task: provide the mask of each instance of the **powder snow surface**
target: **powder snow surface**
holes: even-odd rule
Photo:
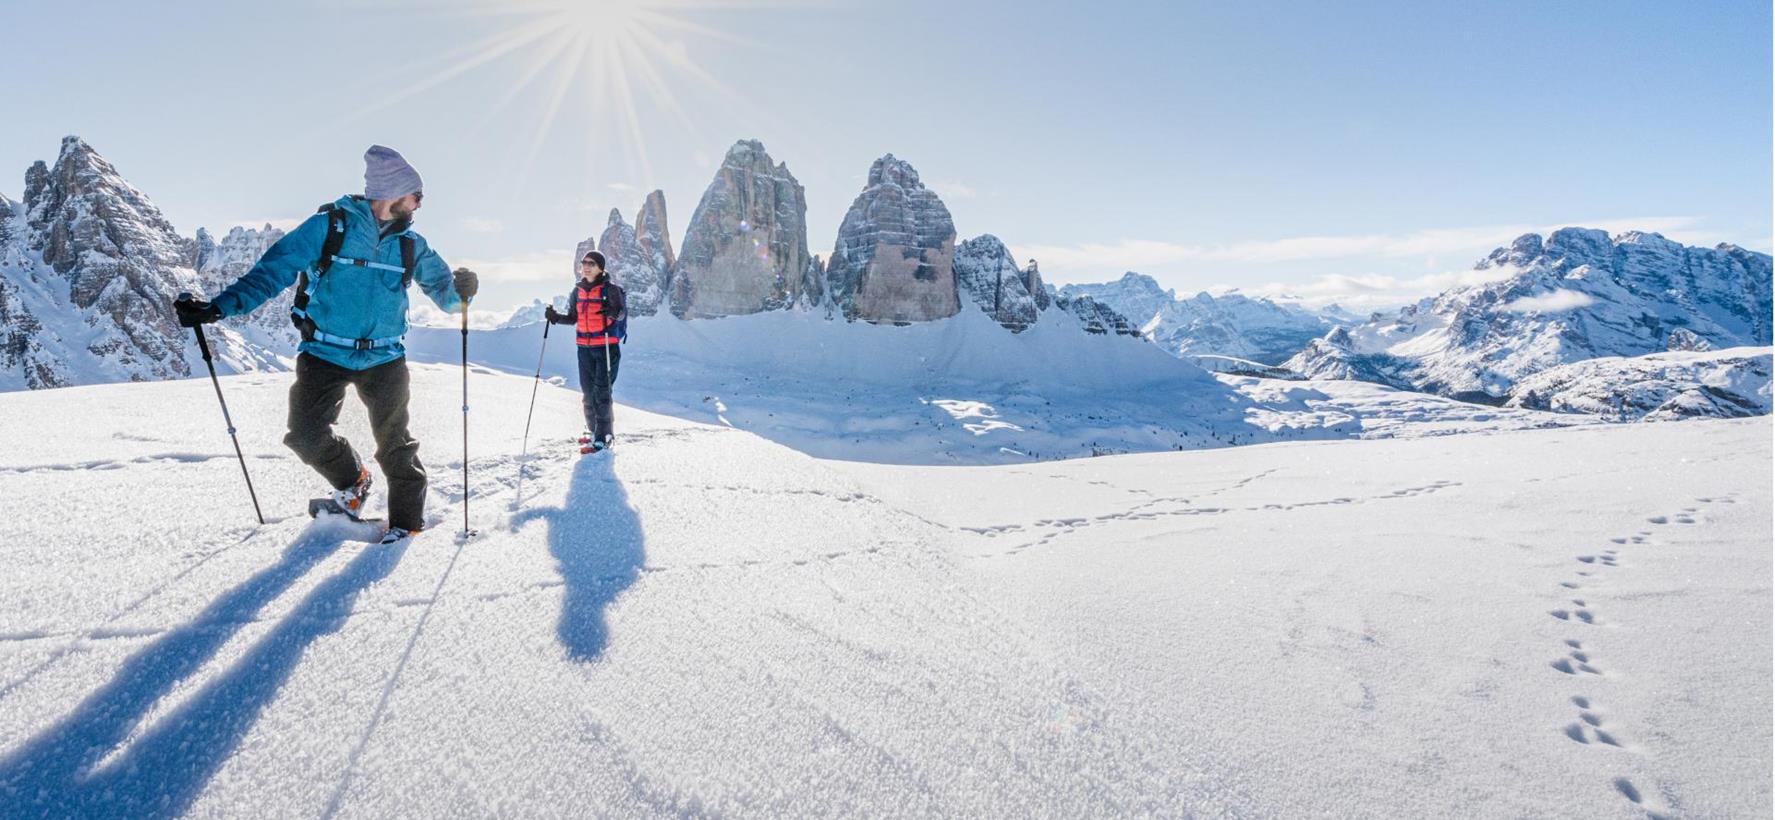
[[[414,366],[414,427],[432,478],[429,530],[405,547],[372,547],[358,529],[309,522],[301,505],[324,488],[281,444],[288,375],[244,375],[223,381],[269,524],[256,525],[207,379],[0,395],[0,816],[1105,816],[1769,816],[1771,433],[1768,418],[1270,445],[969,468],[823,461],[745,431],[618,408],[618,449],[581,459],[567,436],[581,427],[577,392],[541,385],[520,499],[517,455],[533,379],[476,370],[471,386],[471,522],[482,534],[461,544],[460,370]],[[1006,421],[964,396],[935,408],[961,426]],[[362,406],[348,397],[344,434],[367,447]]]

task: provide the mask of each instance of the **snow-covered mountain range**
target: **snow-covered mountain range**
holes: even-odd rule
[[[1113,283],[1056,288],[1043,282],[1033,259],[1024,266],[990,233],[957,244],[947,209],[906,161],[887,155],[877,161],[842,230],[832,265],[806,253],[804,194],[790,172],[754,141],[741,141],[729,154],[694,216],[682,252],[673,254],[663,192],[652,191],[631,224],[614,210],[601,235],[580,245],[605,251],[615,278],[630,288],[638,317],[656,313],[679,322],[767,312],[799,312],[820,320],[797,332],[808,345],[895,343],[836,330],[850,320],[902,325],[957,322],[953,304],[990,319],[1008,336],[1052,325],[1045,338],[1098,334],[1147,339],[1172,356],[1232,374],[1363,380],[1487,403],[1586,411],[1595,401],[1552,402],[1551,395],[1574,390],[1597,396],[1611,378],[1637,383],[1652,369],[1663,386],[1632,402],[1651,419],[1692,413],[1733,415],[1758,406],[1760,370],[1754,356],[1719,359],[1717,366],[1672,368],[1656,362],[1555,377],[1532,397],[1512,392],[1517,381],[1550,368],[1600,357],[1769,345],[1770,258],[1735,246],[1688,248],[1651,234],[1562,229],[1549,237],[1525,236],[1479,263],[1506,278],[1456,290],[1354,326],[1336,307],[1314,311],[1286,302],[1231,293],[1183,298],[1132,272]],[[246,271],[281,233],[270,226],[182,237],[150,200],[80,138],[68,137],[53,167],[39,162],[26,175],[23,202],[0,201],[0,389],[42,388],[111,381],[183,378],[201,371],[193,344],[173,319],[169,300],[181,290],[210,295]],[[222,373],[288,368],[296,343],[285,296],[250,316],[233,318],[210,331]],[[501,323],[490,317],[480,327],[521,327],[540,318],[540,301]],[[954,343],[999,349],[971,330],[937,335]],[[1123,371],[1123,390],[1164,375]],[[1681,395],[1716,397],[1713,403],[1684,398],[1682,413],[1658,409]],[[1713,392],[1723,367],[1734,370],[1728,398]],[[663,337],[684,342],[699,335],[673,332]],[[952,360],[959,350],[922,353]]]
[[[21,203],[0,197],[0,323],[5,324],[0,348],[0,390],[35,389],[113,381],[146,381],[190,376],[200,360],[174,318],[170,300],[181,291],[199,291],[270,241],[255,232],[232,232],[218,244],[206,233],[196,240],[180,236],[158,208],[80,138],[67,137],[53,166],[38,161],[27,170]],[[247,337],[270,335],[240,323],[218,327],[210,336],[215,354],[229,371],[240,372],[280,366],[276,354]]]
[[[1354,327],[1338,327],[1285,362],[1287,368],[1314,378],[1355,378],[1489,403],[1507,401],[1519,381],[1551,368],[1600,357],[1631,357],[1668,351],[1770,345],[1771,335],[1771,256],[1724,243],[1712,248],[1684,246],[1654,233],[1628,232],[1612,237],[1600,230],[1564,228],[1545,238],[1530,233],[1493,252],[1475,267],[1506,275],[1497,281],[1457,288]]]
[[[1313,339],[1324,335],[1339,319],[1347,316],[1335,305],[1316,311],[1291,303],[1264,298],[1254,298],[1235,292],[1218,295],[1202,292],[1188,298],[1179,298],[1173,290],[1162,289],[1152,277],[1129,271],[1118,280],[1099,284],[1069,284],[1058,291],[1066,297],[1088,296],[1116,310],[1136,326],[1151,341],[1175,356],[1212,355],[1237,357],[1269,365],[1280,364]]]

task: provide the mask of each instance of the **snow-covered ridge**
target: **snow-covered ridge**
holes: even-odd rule
[[[1314,312],[1294,304],[1263,298],[1252,298],[1235,292],[1216,295],[1202,292],[1188,298],[1179,298],[1174,291],[1162,289],[1152,277],[1128,271],[1118,280],[1110,283],[1065,285],[1059,292],[1063,296],[1089,296],[1125,315],[1150,340],[1175,356],[1218,355],[1252,360],[1267,365],[1277,365],[1332,327],[1332,316],[1342,315],[1334,305],[1325,312]]]
[[[1566,227],[1545,238],[1529,233],[1494,251],[1476,267],[1511,272],[1507,278],[1485,284],[1457,288],[1386,317],[1331,333],[1287,362],[1288,368],[1313,376],[1370,379],[1398,386],[1487,401],[1504,401],[1519,381],[1553,367],[1605,356],[1641,356],[1674,348],[1764,346],[1771,344],[1771,256],[1724,244],[1712,248],[1686,247],[1653,233],[1628,232],[1612,237],[1601,231]]]
[[[4,319],[6,344],[0,348],[0,391],[49,388],[106,381],[137,381],[185,377],[202,367],[194,346],[176,322],[170,302],[181,291],[202,291],[221,270],[230,268],[262,243],[260,234],[233,231],[219,244],[204,233],[202,242],[180,236],[153,203],[79,137],[67,137],[53,166],[38,161],[26,172],[23,202],[15,203],[0,198],[0,319]],[[235,372],[284,367],[274,346],[282,335],[255,321],[222,324],[208,335],[222,369]]]
[[[648,411],[739,428],[819,457],[906,464],[985,464],[1318,439],[1436,435],[1598,423],[1593,417],[1518,409],[1496,409],[1356,382],[1290,381],[1213,375],[1147,344],[1112,334],[1093,334],[1071,322],[1043,321],[1011,334],[984,312],[968,310],[946,321],[899,326],[828,320],[818,311],[800,309],[693,322],[665,315],[633,318],[616,388],[617,400]],[[470,333],[470,356],[477,365],[530,377],[542,356],[542,376],[572,387],[577,384],[576,353],[570,336],[552,334],[545,349],[540,323]],[[460,333],[453,328],[416,328],[407,341],[415,361],[456,364],[461,354]]]
[[[1731,348],[1713,351],[1677,351],[1633,357],[1601,357],[1558,366],[1525,378],[1514,386],[1507,406],[1595,414],[1621,420],[1667,421],[1699,417],[1740,417],[1771,413],[1771,348]]]

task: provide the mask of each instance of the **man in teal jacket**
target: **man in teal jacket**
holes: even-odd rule
[[[182,324],[189,326],[247,313],[299,282],[292,319],[302,331],[291,392],[286,444],[335,487],[328,505],[357,518],[363,508],[371,483],[370,474],[345,439],[333,433],[348,385],[354,386],[368,409],[378,461],[389,485],[387,544],[406,537],[422,528],[426,475],[408,428],[409,377],[402,338],[407,331],[408,286],[413,283],[443,311],[463,309],[478,291],[478,277],[466,268],[452,271],[410,226],[423,198],[422,179],[397,151],[374,144],[366,153],[365,194],[339,198],[272,245],[250,270],[209,302],[189,301],[175,304]]]

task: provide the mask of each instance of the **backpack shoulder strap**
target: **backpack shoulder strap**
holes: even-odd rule
[[[328,214],[328,228],[315,269],[316,275],[324,275],[330,267],[334,258],[342,250],[346,229],[346,212],[332,203],[321,205],[317,212]]]
[[[416,242],[410,234],[403,233],[399,238],[403,272],[402,289],[408,288],[413,280],[416,263]]]
[[[342,248],[346,229],[346,216],[344,210],[336,207],[335,203],[325,203],[317,209],[317,213],[325,213],[328,217],[327,229],[319,256],[314,264],[312,278],[307,268],[299,272],[292,304],[292,320],[304,333],[305,340],[312,332],[312,322],[308,319],[306,310],[310,295],[321,276],[325,274]]]

